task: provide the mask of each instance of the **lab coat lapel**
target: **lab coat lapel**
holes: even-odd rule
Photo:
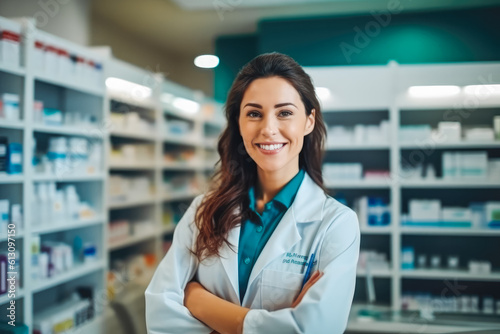
[[[226,274],[229,278],[235,293],[239,300],[240,299],[239,294],[238,266],[238,249],[239,243],[240,225],[239,225],[229,231],[228,236],[228,240],[231,245],[233,245],[232,250],[227,243],[223,243],[219,252],[221,261]]]
[[[301,237],[296,224],[322,220],[322,211],[326,197],[322,189],[314,183],[307,173],[306,173],[292,205],[286,212],[268,241],[257,260],[252,270],[247,287],[250,287],[252,283],[259,275],[262,270],[277,257],[287,251],[300,241]]]

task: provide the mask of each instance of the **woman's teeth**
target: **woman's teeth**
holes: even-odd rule
[[[260,148],[265,149],[263,150],[268,150],[268,151],[280,149],[280,148],[285,145],[283,144],[266,145],[263,145],[259,144]]]

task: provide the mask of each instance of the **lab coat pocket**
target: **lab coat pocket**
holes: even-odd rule
[[[302,280],[304,275],[290,272],[273,270],[271,269],[264,269],[262,273],[261,290],[262,308],[271,311],[277,310],[290,307],[293,301],[300,291]]]

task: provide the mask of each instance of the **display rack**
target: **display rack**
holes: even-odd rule
[[[181,215],[195,196],[204,191],[203,186],[216,160],[215,141],[224,124],[221,120],[220,105],[186,88],[168,81],[162,76],[115,59],[101,50],[85,48],[33,28],[33,21],[22,19],[16,21],[0,18],[0,30],[16,31],[20,34],[19,59],[14,64],[0,57],[0,94],[9,93],[19,96],[20,114],[19,119],[7,120],[0,115],[0,135],[23,145],[21,174],[0,173],[0,200],[8,198],[9,204],[22,204],[24,228],[16,230],[15,238],[21,275],[20,286],[16,288],[15,297],[0,295],[1,316],[6,320],[7,306],[12,300],[16,300],[16,324],[26,324],[32,331],[36,315],[54,306],[81,286],[92,287],[96,315],[93,320],[75,329],[96,333],[105,332],[105,324],[101,315],[110,302],[108,279],[111,262],[115,259],[124,259],[142,253],[151,253],[159,261],[165,253],[164,240],[171,237],[177,220],[171,219],[164,224],[166,203],[175,203],[175,217]],[[74,247],[87,246],[89,242],[98,249],[95,259],[80,264],[77,260],[72,268],[46,279],[35,278],[39,271],[34,269],[32,251],[38,240],[43,244],[50,241],[64,242]],[[40,183],[59,190],[70,185],[74,186],[86,213],[78,218],[51,219],[57,216],[45,216],[43,211],[35,212],[37,200],[46,200],[38,195]],[[145,175],[150,178],[150,197],[143,193],[136,196],[118,200],[111,198],[110,175],[124,176]],[[136,234],[110,243],[109,222],[121,216],[117,212],[126,212],[124,216],[142,221],[150,219],[152,228],[140,225]],[[188,172],[197,187],[178,192],[165,191],[164,174],[173,176]],[[139,145],[147,148],[139,152],[151,153],[149,161],[141,156],[120,160],[111,154],[114,144]],[[193,133],[187,136],[167,132],[164,120],[169,118],[186,119],[193,124]],[[164,151],[178,146],[193,149],[194,158],[188,161],[164,161]],[[67,166],[61,163],[56,137],[69,148],[70,142],[81,144],[67,154],[74,160]],[[136,112],[131,119],[131,123],[147,127],[116,127],[113,111],[124,113]],[[197,103],[197,112],[186,116],[183,104],[173,103],[172,98],[182,98],[184,103]],[[8,235],[0,235],[0,250],[7,251]],[[113,80],[106,82],[108,78],[122,79],[122,86],[116,91]],[[92,151],[85,156],[93,161],[84,163],[79,160],[86,154],[86,146]],[[78,79],[76,75],[82,75],[83,65],[96,71],[87,71],[84,77]],[[130,157],[130,147],[125,149],[125,157]],[[139,124],[137,117],[143,118],[148,122]],[[42,108],[34,101],[43,101]],[[144,88],[149,95],[145,99]]]
[[[361,225],[361,250],[374,250],[384,254],[389,262],[389,269],[372,269],[370,275],[373,279],[377,299],[375,303],[368,303],[367,274],[364,268],[359,269],[353,310],[379,308],[383,309],[402,310],[403,297],[407,292],[435,294],[446,289],[445,282],[458,282],[468,287],[467,292],[461,291],[453,296],[460,298],[461,294],[485,296],[491,296],[496,300],[500,300],[499,289],[480,288],[477,283],[499,284],[500,280],[500,265],[492,250],[500,241],[500,230],[493,228],[479,228],[402,226],[403,214],[408,212],[408,200],[413,198],[424,199],[440,199],[444,206],[466,206],[472,202],[500,201],[500,175],[476,180],[464,179],[442,179],[440,165],[443,151],[488,151],[488,158],[498,158],[500,154],[500,140],[481,141],[417,140],[399,142],[400,127],[404,125],[428,124],[435,130],[440,121],[459,121],[463,126],[486,126],[493,128],[493,116],[500,116],[500,79],[497,75],[500,71],[500,63],[470,63],[415,65],[400,65],[391,61],[387,66],[314,67],[306,68],[316,87],[328,88],[330,94],[322,98],[323,114],[328,127],[333,131],[333,126],[376,125],[383,119],[388,121],[389,143],[334,143],[338,138],[330,136],[324,162],[361,163],[365,169],[384,169],[389,174],[379,179],[329,180],[326,176],[325,181],[331,194],[354,208],[356,199],[362,196],[383,196],[390,204],[391,223],[387,226]],[[425,160],[421,162],[437,164],[437,178],[409,178],[402,169],[401,161],[418,152],[424,152]],[[441,267],[437,269],[422,268],[402,269],[402,248],[410,245],[415,248],[415,257],[420,254],[441,256]],[[417,97],[408,94],[411,86],[430,86],[451,85],[460,87],[451,96]],[[469,271],[466,264],[474,258],[491,262],[491,273],[477,273]],[[465,85],[497,85],[481,87],[489,89],[486,94],[465,94]],[[374,323],[367,326],[357,321],[356,314],[352,314],[348,330],[368,330]],[[449,255],[460,255],[459,269],[444,269]],[[369,165],[374,161],[378,161],[379,165]]]
[[[120,277],[120,283],[135,281],[148,282],[148,277],[133,277],[132,268],[138,256],[149,257],[153,255],[156,261],[144,275],[151,275],[157,264],[163,257],[167,248],[164,244],[170,241],[177,222],[195,196],[203,192],[206,180],[215,163],[213,155],[215,148],[214,141],[222,129],[224,123],[221,119],[220,105],[189,89],[171,82],[162,76],[109,57],[106,75],[107,96],[106,102],[109,125],[108,169],[110,178],[117,178],[115,183],[111,180],[108,196],[112,196],[108,202],[110,236],[108,254],[110,277]],[[134,182],[146,183],[149,195],[142,193],[138,196],[124,196],[128,192],[119,185]],[[130,195],[138,190],[130,189]],[[179,176],[187,177],[178,181]],[[213,131],[205,131],[207,126]],[[132,180],[141,177],[140,181]],[[145,225],[138,225],[141,221]]]
[[[0,118],[0,133],[11,141],[21,143],[23,147],[22,158],[22,174],[14,175],[0,174],[0,197],[22,205],[23,217],[22,229],[18,226],[14,238],[19,257],[20,286],[16,289],[14,298],[5,294],[0,296],[1,314],[3,321],[7,320],[7,306],[12,300],[16,300],[15,319],[16,324],[26,324],[32,331],[35,317],[38,313],[55,305],[58,299],[67,297],[79,286],[90,286],[95,296],[105,291],[105,277],[107,264],[105,254],[105,238],[94,237],[106,233],[105,196],[106,181],[103,164],[94,170],[84,161],[65,166],[64,162],[57,171],[47,167],[42,175],[32,162],[41,149],[47,154],[47,143],[52,137],[79,138],[83,140],[104,143],[107,138],[95,136],[104,117],[104,81],[98,79],[97,72],[85,72],[96,74],[95,80],[91,87],[69,77],[70,73],[51,71],[43,56],[43,51],[36,48],[34,43],[42,41],[48,46],[57,47],[65,55],[66,65],[70,65],[70,54],[103,66],[103,60],[88,49],[36,29],[32,21],[25,19],[14,21],[0,17],[0,30],[14,31],[20,35],[18,64],[7,63],[0,58],[0,93],[12,93],[19,96],[20,120],[10,121]],[[62,219],[58,224],[52,220],[46,220],[35,211],[36,189],[40,183],[53,182],[59,190],[63,186],[73,185],[81,199],[88,202],[96,214],[90,218]],[[39,239],[42,245],[49,241],[65,242],[71,246],[76,238],[92,243],[97,250],[96,259],[83,262],[75,259],[72,267],[46,278],[37,277],[39,271],[33,266],[32,247]],[[34,114],[34,100],[44,100],[46,107],[57,109],[62,113],[62,119],[69,120],[69,113],[75,111],[92,114],[94,124],[76,124],[43,125]],[[0,251],[7,251],[7,237],[0,237]],[[92,332],[99,321],[99,315],[86,325]],[[103,163],[104,154],[96,155]],[[78,169],[87,166],[85,172]]]

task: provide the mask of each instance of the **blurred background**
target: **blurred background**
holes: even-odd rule
[[[355,295],[346,333],[500,333],[500,79],[500,1],[382,0],[210,0],[121,0],[1,0],[0,5],[0,333],[145,333],[144,291],[156,267],[169,248],[176,225],[195,196],[204,192],[218,158],[216,143],[225,125],[223,108],[228,91],[240,68],[258,54],[276,51],[288,54],[304,67],[313,80],[329,132],[322,173],[330,195],[357,211],[362,235]]]

